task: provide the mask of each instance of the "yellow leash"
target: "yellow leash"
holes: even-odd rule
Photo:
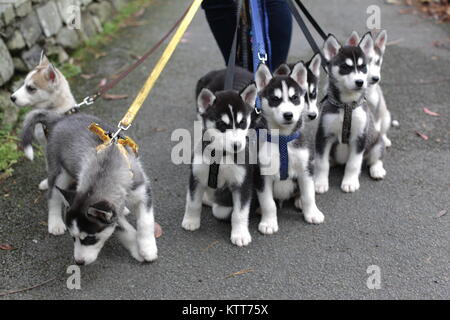
[[[141,107],[162,71],[166,65],[184,34],[189,25],[193,19],[203,0],[194,0],[188,12],[170,41],[156,65],[145,83],[127,112],[120,122],[119,125],[125,128],[131,125],[137,113]]]
[[[118,131],[111,136],[107,136],[102,128],[95,124],[91,124],[89,128],[92,132],[98,135],[105,145],[110,143],[116,141],[121,145],[126,145],[131,147],[137,153],[137,146],[131,138],[127,137],[118,140],[119,134],[122,130],[128,130],[145,100],[148,96],[155,83],[181,40],[186,30],[192,21],[203,0],[193,0],[189,10],[171,39],[151,73],[130,107],[118,125]],[[134,145],[132,147],[128,143]]]

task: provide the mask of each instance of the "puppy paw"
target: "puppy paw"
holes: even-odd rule
[[[231,236],[231,242],[236,245],[240,247],[247,246],[251,241],[251,236],[248,230],[249,229],[242,229],[238,231],[232,231]]]
[[[319,224],[324,222],[324,216],[322,212],[319,209],[315,208],[310,210],[309,211],[304,213],[304,218],[306,222],[313,224]]]
[[[297,209],[302,210],[302,202],[300,197],[297,197],[294,202],[294,205]]]
[[[316,182],[315,183],[315,189],[316,193],[321,194],[325,193],[329,190],[329,186],[328,181],[318,181]]]
[[[258,226],[258,230],[263,234],[270,235],[276,233],[278,230],[278,225],[277,220],[271,220],[267,221],[261,221]]]
[[[152,241],[146,241],[137,246],[139,246],[139,253],[146,262],[150,262],[156,260],[157,258],[157,249],[156,244]]]
[[[48,189],[48,179],[46,179],[42,180],[39,184],[38,188],[40,189],[38,190],[43,190],[43,191]]]
[[[48,232],[53,235],[62,235],[66,231],[66,227],[63,221],[61,220],[57,220],[59,221],[49,221],[48,224]]]
[[[133,258],[139,262],[143,262],[145,261],[143,257],[139,254],[139,251],[136,245],[135,247],[134,247],[130,249],[130,253]]]
[[[187,218],[185,217],[182,222],[182,228],[189,231],[194,231],[200,228],[200,219]]]
[[[392,145],[392,143],[390,139],[385,135],[383,135],[383,138],[382,136],[385,146],[387,147],[391,147]]]
[[[343,191],[347,193],[354,192],[360,188],[360,185],[358,177],[355,178],[345,179],[344,179],[341,185],[342,192]]]
[[[371,178],[376,179],[374,180],[379,180],[384,178],[386,174],[386,170],[383,167],[382,163],[381,162],[371,166],[370,169],[369,168]]]

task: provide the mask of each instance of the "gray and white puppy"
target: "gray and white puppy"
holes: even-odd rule
[[[364,158],[366,159],[370,169],[370,176],[374,179],[383,179],[386,173],[382,160],[385,148],[384,143],[379,133],[375,128],[373,116],[364,99],[365,94],[368,84],[368,62],[366,54],[373,50],[373,40],[370,34],[366,34],[361,40],[358,46],[347,46],[342,47],[333,35],[328,36],[324,44],[323,52],[328,64],[328,73],[329,81],[328,94],[323,102],[319,125],[316,136],[315,175],[315,188],[317,193],[326,193],[329,188],[328,178],[329,174],[330,160],[345,165],[345,172],[341,187],[344,192],[354,192],[360,188],[359,177]],[[342,138],[345,105],[351,106],[353,110],[351,116],[351,129],[349,133],[349,143],[343,143]]]
[[[307,70],[303,63],[296,63],[289,75],[279,75],[273,76],[266,65],[261,64],[255,74],[256,83],[261,101],[261,121],[256,126],[260,133],[259,140],[258,161],[260,169],[260,176],[256,178],[256,188],[262,216],[258,229],[262,234],[272,234],[278,231],[277,210],[275,199],[284,200],[296,197],[295,204],[302,209],[305,220],[309,223],[322,223],[325,215],[316,207],[313,176],[313,151],[309,146],[309,142],[305,135],[300,132],[303,126],[303,115],[307,106],[305,99],[305,93],[308,88],[307,75]],[[280,172],[280,154],[278,144],[273,137],[290,136],[299,132],[300,136],[287,144],[288,163],[287,168],[288,177],[282,180]],[[261,139],[261,133],[264,128],[273,139]]]
[[[157,250],[154,232],[154,217],[151,191],[149,181],[138,158],[131,152],[126,156],[113,144],[98,152],[96,148],[101,142],[98,137],[87,129],[91,123],[98,123],[106,130],[113,132],[114,128],[98,118],[84,114],[79,114],[64,116],[48,110],[34,110],[26,116],[22,133],[22,146],[29,147],[32,141],[34,128],[38,124],[42,124],[48,131],[47,155],[49,176],[48,207],[48,230],[51,235],[62,235],[67,228],[74,241],[74,256],[76,263],[82,265],[94,262],[105,243],[115,230],[123,244],[137,261],[154,261],[157,257]],[[125,219],[128,209],[137,215],[137,230]],[[63,202],[68,207],[64,218],[62,213]],[[72,184],[77,185],[75,190],[69,189]]]
[[[186,230],[194,231],[200,228],[202,203],[206,197],[208,203],[212,208],[213,215],[219,219],[228,219],[231,215],[231,242],[239,247],[248,245],[251,241],[251,237],[248,227],[248,221],[253,189],[253,173],[256,162],[250,164],[249,147],[247,137],[251,121],[251,116],[256,100],[256,87],[254,83],[247,84],[240,92],[233,90],[223,90],[223,78],[223,72],[214,72],[207,75],[201,79],[197,85],[197,101],[198,115],[202,122],[202,140],[195,145],[186,200],[186,206],[182,226]],[[211,188],[208,184],[211,160],[215,160],[220,164],[216,179],[218,188]],[[240,82],[239,74],[235,74],[235,79]]]
[[[40,62],[26,77],[22,86],[11,95],[11,99],[17,106],[22,107],[28,106],[37,109],[51,110],[59,114],[63,114],[75,106],[76,102],[72,94],[68,83],[63,74],[57,68],[53,66],[44,54],[42,54]],[[42,126],[37,125],[34,133],[35,138],[41,145],[45,147],[46,139]],[[24,149],[25,156],[31,160],[34,158],[34,152],[31,145]],[[46,178],[39,185],[39,189],[44,190],[48,189],[48,183]]]

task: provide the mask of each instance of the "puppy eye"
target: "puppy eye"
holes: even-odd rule
[[[271,96],[270,99],[274,102],[278,102],[282,99],[276,96]]]
[[[94,245],[97,241],[96,237],[93,235],[90,235],[86,236],[82,241],[81,239],[81,244],[84,245]]]
[[[27,84],[26,89],[29,93],[33,93],[36,92],[36,88],[29,85],[28,86]]]

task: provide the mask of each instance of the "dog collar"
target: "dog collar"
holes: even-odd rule
[[[299,131],[297,131],[290,135],[286,136],[281,135],[279,136],[275,136],[268,134],[267,135],[267,142],[277,141],[278,140],[279,149],[280,165],[280,180],[284,180],[288,179],[289,175],[288,170],[289,159],[288,152],[288,143],[299,138],[301,134]],[[278,137],[276,138],[274,140],[274,137]]]

